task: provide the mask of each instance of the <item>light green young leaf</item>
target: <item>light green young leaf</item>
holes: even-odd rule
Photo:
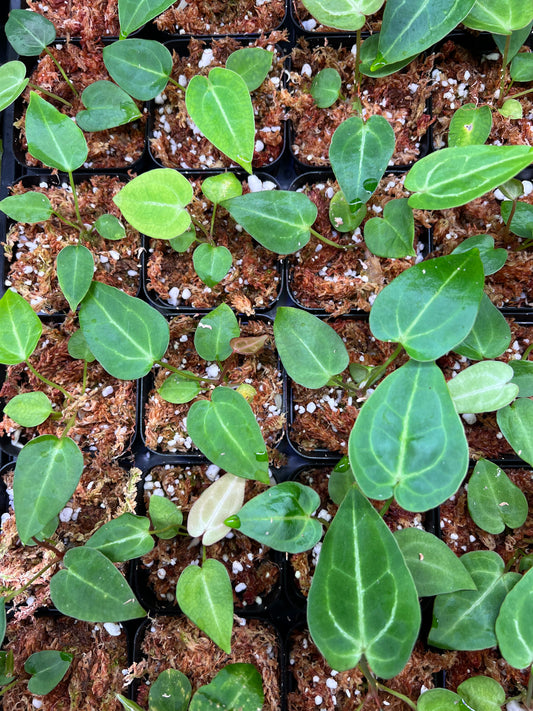
[[[533,206],[527,203],[521,202],[517,202],[515,212],[511,220],[510,229],[512,233],[525,239],[533,239]],[[512,205],[512,201],[504,201],[501,205],[501,211],[503,219],[507,223],[511,213]]]
[[[339,98],[341,86],[341,78],[339,72],[335,69],[331,67],[325,67],[316,74],[311,83],[310,92],[316,105],[320,108],[328,108]]]
[[[479,250],[479,254],[483,265],[485,277],[496,272],[503,267],[507,258],[507,250],[502,248],[494,249],[494,239],[489,235],[480,234],[469,237],[464,240],[453,250],[452,254],[461,254],[474,249]]]
[[[509,35],[514,31],[522,28],[530,22],[533,16],[533,0],[528,0],[518,3],[507,0],[477,0],[468,15],[463,21],[463,25],[471,29],[485,31],[497,34]]]
[[[521,119],[523,116],[523,111],[522,104],[518,100],[514,99],[507,99],[498,110],[501,115],[507,118],[514,119]]]
[[[289,376],[297,383],[306,387],[315,389],[324,386],[332,376],[339,374],[348,366],[349,356],[341,337],[324,321],[310,313],[293,307],[278,307],[274,323],[274,337],[279,356]]]
[[[34,535],[39,534],[52,518],[60,512],[69,500],[79,482],[84,466],[82,454],[77,444],[67,436],[59,438],[53,435],[43,435],[33,439],[22,448],[18,456],[15,469],[13,488],[17,530],[22,543],[26,544]]]
[[[383,218],[373,217],[366,222],[364,229],[365,242],[369,250],[375,255],[388,258],[403,258],[409,256],[417,256],[413,247],[414,235],[414,217],[413,212],[409,206],[407,198],[392,199],[384,205]]]
[[[115,698],[120,702],[122,706],[125,711],[146,711],[141,707],[135,702],[127,698],[120,694],[116,693]]]
[[[163,356],[169,344],[169,326],[164,317],[155,309],[142,301],[108,285],[94,281],[80,307],[79,316],[80,326],[91,351],[104,368],[112,375],[120,379],[131,380],[142,377],[148,373],[155,362]]]
[[[187,711],[192,691],[191,684],[185,675],[180,671],[176,669],[166,669],[160,673],[154,683],[150,686],[149,695],[149,707],[150,711]]]
[[[505,438],[517,454],[524,460],[533,466],[533,441],[531,435],[533,431],[533,400],[526,398],[520,397],[513,403],[497,411],[497,422],[499,427]]]
[[[156,495],[151,495],[149,503],[149,516],[155,533],[160,539],[167,540],[174,538],[177,534],[183,522],[183,515],[181,511],[174,502],[162,496]]]
[[[5,63],[0,68],[0,112],[8,107],[22,92],[28,84],[29,79],[25,77],[26,72],[26,68],[24,64],[16,59]]]
[[[251,193],[223,201],[222,205],[231,215],[255,240],[268,249],[279,254],[288,254],[296,251],[306,245],[310,238],[310,228],[317,218],[317,209],[313,202],[303,193],[288,191],[277,190]]]
[[[183,370],[184,376],[182,376],[178,373],[171,373],[162,384],[157,391],[165,401],[175,404],[181,404],[189,402],[195,398],[202,390],[200,383],[197,379],[190,379],[186,377],[187,375],[194,376],[192,372]]]
[[[475,524],[485,531],[492,534],[499,534],[508,526],[512,528],[518,528],[525,522],[528,512],[528,502],[522,491],[512,483],[506,473],[495,464],[482,458],[477,462],[473,473],[469,480],[467,497],[469,512]]]
[[[245,482],[243,478],[227,473],[213,482],[194,502],[189,512],[187,520],[187,531],[193,537],[202,537],[202,545],[211,545],[224,537],[231,530],[224,522],[227,518],[238,512],[243,505],[245,490]]]
[[[415,585],[392,533],[372,505],[354,486],[347,493],[325,536],[309,594],[307,612],[309,629],[314,642],[331,667],[339,671],[353,669],[364,654],[375,675],[388,679],[399,673],[406,664],[418,635],[420,624],[420,609]]]
[[[366,76],[379,78],[384,77],[397,72],[413,60],[415,56],[408,57],[400,61],[389,64],[380,63],[383,61],[376,62],[378,57],[380,33],[379,32],[372,35],[363,41],[361,48],[360,59],[361,59],[360,72]]]
[[[36,347],[42,332],[42,325],[39,318],[35,313],[27,301],[16,292],[7,290],[0,300],[0,332],[2,336],[0,343],[0,363],[8,365],[17,364],[26,360],[32,354]]]
[[[147,614],[137,601],[133,592],[122,575],[111,561],[102,553],[96,549],[84,546],[68,549],[63,560],[63,568],[50,579],[50,594],[53,604],[62,614],[89,622],[119,622],[143,617]]]
[[[496,634],[499,647],[504,659],[513,667],[520,669],[530,666],[533,661],[533,640],[531,634],[531,621],[533,617],[533,567],[524,575],[508,594],[502,604],[496,623]]]
[[[524,398],[533,396],[533,361],[525,360],[513,360],[508,364],[513,368],[514,374],[512,382],[519,386],[519,397]]]
[[[24,427],[34,427],[44,422],[53,411],[51,403],[47,396],[42,392],[38,391],[29,393],[22,393],[12,398],[7,404],[4,409],[4,413],[18,424]]]
[[[190,215],[185,208],[193,199],[193,191],[190,182],[176,170],[165,168],[148,171],[141,174],[125,184],[113,199],[127,221],[136,229],[150,237],[162,239],[171,239],[185,232],[191,223]]]
[[[361,224],[367,213],[367,205],[362,203],[358,210],[353,211],[346,199],[342,191],[338,190],[333,196],[330,201],[329,208],[329,218],[332,225],[337,232],[343,233],[355,230]]]
[[[231,637],[233,622],[233,593],[231,583],[227,569],[220,561],[213,559],[208,559],[203,562],[202,567],[191,565],[184,569],[179,578],[176,589],[176,598],[178,603],[185,615],[224,651],[231,654]]]
[[[139,39],[127,39],[119,42],[115,42],[104,47],[103,52],[104,63],[110,75],[120,88],[133,98],[143,101],[151,100],[164,91],[169,79],[172,69],[172,56],[169,50],[161,43],[153,40]]]
[[[215,711],[219,708],[223,711],[231,711],[238,709],[242,709],[246,711],[260,711],[264,706],[264,695],[261,675],[252,664],[237,663],[228,664],[218,672],[212,682],[199,688],[192,699],[189,711]]]
[[[329,156],[333,172],[346,199],[353,209],[358,209],[362,203],[366,203],[375,191],[391,159],[395,145],[394,131],[386,119],[379,115],[372,115],[366,122],[355,116],[344,121],[334,132],[329,151]]]
[[[231,54],[226,61],[226,68],[240,75],[245,82],[250,92],[260,87],[264,80],[265,80],[272,65],[273,57],[273,52],[259,47],[246,47],[235,51]]]
[[[258,480],[264,483],[269,483],[268,468],[268,457],[264,440],[256,419],[250,406],[242,395],[227,387],[217,387],[212,392],[210,401],[205,400],[197,401],[191,406],[187,419],[187,428],[193,442],[210,461],[236,476]]]
[[[511,33],[507,58],[507,63],[511,62],[513,58],[522,47],[530,33],[533,26],[533,19],[529,24],[522,28]],[[503,58],[505,47],[507,40],[507,35],[493,34],[492,36]]]
[[[115,241],[123,238],[127,235],[125,229],[119,220],[113,214],[103,214],[95,220],[94,227],[98,233],[102,238]]]
[[[241,183],[233,173],[226,172],[220,174],[207,177],[202,183],[201,189],[206,198],[216,205],[225,200],[242,195],[243,189]]]
[[[348,31],[352,31],[360,29],[365,23],[366,16],[377,12],[383,4],[384,0],[303,0],[303,4],[320,24],[337,29]]]
[[[81,129],[88,132],[105,130],[126,124],[135,120],[142,116],[141,112],[132,98],[122,89],[112,82],[105,80],[99,80],[89,85],[83,92],[81,98],[86,110],[79,111],[76,117],[76,122]]]
[[[477,145],[484,144],[490,133],[492,126],[492,115],[491,108],[487,105],[478,107],[473,103],[468,103],[457,109],[452,117],[450,124],[448,138],[448,147],[458,146]]]
[[[439,688],[434,688],[426,691],[420,696],[417,702],[417,711],[451,711],[460,707],[461,698],[455,693],[447,689]]]
[[[411,357],[421,361],[429,361],[439,358],[464,340],[474,325],[483,291],[484,276],[482,264],[477,251],[470,251],[462,255],[450,255],[425,261],[411,267],[400,274],[378,294],[371,311],[369,323],[373,335],[381,340],[401,343]]]
[[[47,166],[66,172],[74,171],[86,161],[88,153],[88,147],[82,131],[71,119],[32,91],[30,95],[30,101],[26,112],[25,127],[29,153]]]
[[[459,559],[445,543],[433,534],[416,528],[406,528],[393,532],[407,565],[413,577],[419,597],[431,596],[461,590],[472,590],[476,587],[469,573]],[[442,573],[444,568],[447,572],[445,577]]]
[[[120,27],[120,35],[121,39],[126,37],[163,12],[173,4],[173,0],[118,0],[119,19]]]
[[[52,22],[39,13],[22,9],[12,9],[5,25],[5,33],[9,42],[17,54],[24,56],[38,56],[56,37],[56,32],[55,27]]]
[[[311,517],[320,504],[320,498],[314,490],[297,482],[283,482],[252,498],[236,514],[225,520],[230,526],[238,529],[247,536],[275,550],[294,554],[310,550],[322,537],[322,526],[318,520]]]
[[[223,153],[251,174],[252,170],[251,164],[254,150],[255,125],[253,108],[247,85],[242,77],[229,69],[215,67],[209,73],[208,77],[197,75],[190,80],[186,90],[186,107],[191,118],[206,138]]]
[[[506,695],[504,689],[495,679],[484,676],[474,676],[467,679],[457,687],[457,691],[462,701],[461,707],[477,711],[500,711],[506,700]]]
[[[494,359],[501,355],[509,346],[511,339],[511,332],[510,327],[504,316],[492,303],[487,295],[483,294],[476,319],[470,332],[461,343],[453,348],[455,352],[472,360]]]
[[[149,519],[126,512],[102,525],[84,544],[88,547],[97,549],[113,562],[121,562],[142,556],[150,552],[154,546],[154,540],[149,533],[150,525]]]
[[[414,193],[409,199],[409,204],[412,208],[427,209],[445,209],[463,205],[497,187],[502,183],[511,178],[533,161],[533,148],[526,146],[518,146],[471,145],[447,148],[434,152],[418,161],[408,173],[405,180],[405,188]]]
[[[57,277],[62,292],[67,300],[72,311],[75,311],[78,306],[89,290],[94,274],[95,267],[93,255],[89,249],[81,244],[75,245],[68,245],[60,250],[56,262]]]
[[[460,559],[467,569],[477,587],[477,590],[466,590],[443,594],[436,597],[433,613],[433,624],[428,637],[428,643],[443,649],[465,650],[476,650],[488,648],[497,644],[494,626],[502,603],[506,595],[520,579],[520,575],[516,573],[505,573],[505,564],[498,554],[492,551],[473,551],[463,555]]]
[[[461,371],[447,383],[455,407],[458,413],[477,413],[494,411],[504,407],[514,400],[518,394],[518,386],[510,382],[514,374],[512,368],[507,364],[500,361],[484,361],[474,364]]]
[[[73,659],[73,655],[57,650],[44,650],[30,655],[24,665],[24,670],[28,673],[32,675],[28,682],[28,689],[32,694],[39,695],[45,695],[54,689],[64,677],[68,670]]]
[[[70,356],[75,359],[85,360],[89,363],[94,361],[95,358],[88,346],[87,342],[81,329],[79,329],[70,336],[67,347]]]
[[[195,332],[194,343],[196,349],[201,358],[210,361],[223,361],[231,355],[232,351],[230,340],[240,335],[240,328],[235,314],[227,304],[222,303],[201,319]]]
[[[34,223],[48,220],[52,213],[52,207],[50,201],[45,195],[34,191],[30,191],[22,194],[9,196],[0,201],[0,209],[9,217],[17,222]]]
[[[232,264],[232,253],[224,246],[217,246],[206,243],[201,243],[195,249],[193,255],[193,261],[194,269],[199,278],[208,286],[212,287],[219,283],[227,274]]]
[[[456,491],[466,474],[468,465],[468,448],[463,426],[455,409],[441,370],[433,362],[423,363],[411,360],[385,378],[362,407],[349,438],[349,459],[357,482],[366,496],[373,499],[383,500],[394,496],[399,505],[409,511],[424,511],[439,505]]]
[[[186,252],[189,248],[196,240],[196,230],[192,222],[189,229],[177,236],[169,240],[169,244],[174,251],[181,253]]]

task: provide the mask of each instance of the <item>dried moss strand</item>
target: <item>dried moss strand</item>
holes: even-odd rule
[[[32,374],[40,380],[51,387],[56,389],[60,392],[67,398],[71,401],[75,399],[73,395],[66,391],[63,387],[56,383],[55,383],[39,373],[31,364],[29,360],[25,360],[26,365]]]
[[[79,98],[79,94],[78,92],[55,57],[51,51],[47,48],[44,49],[46,53],[52,60],[58,69],[62,76],[77,98]]]

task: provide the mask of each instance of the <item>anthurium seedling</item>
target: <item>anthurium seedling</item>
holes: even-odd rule
[[[523,525],[527,517],[528,511],[528,504],[524,493],[512,482],[504,471],[494,463],[481,458],[476,464],[474,471],[469,480],[467,497],[469,513],[477,526],[491,534],[501,533],[506,527],[517,528]]]
[[[173,4],[171,0],[142,0],[142,3],[135,0],[119,0],[118,5],[120,29],[120,39],[122,40],[164,11]]]
[[[353,31],[361,29],[365,23],[366,17],[377,12],[383,4],[383,0],[336,0],[332,3],[325,0],[303,0],[303,4],[318,22],[328,27],[346,31]]]
[[[502,686],[494,679],[484,676],[476,676],[467,679],[457,686],[457,692],[442,688],[436,688],[425,691],[418,699],[417,706],[417,711],[438,711],[442,709],[460,708],[483,709],[487,711],[499,711],[505,702],[505,692]]]
[[[41,695],[46,695],[59,684],[67,672],[73,659],[73,655],[57,650],[44,650],[33,654],[27,659],[24,665],[24,670],[32,676],[28,682],[28,689],[32,694]]]
[[[326,67],[318,72],[313,79],[310,88],[310,92],[316,105],[320,108],[327,108],[333,105],[340,95],[341,85],[341,77],[337,70],[331,67]]]
[[[158,41],[142,39],[126,39],[107,45],[103,50],[103,58],[105,66],[112,78],[120,88],[130,96],[141,101],[147,101],[154,98],[163,91],[170,80],[174,85],[178,84],[171,78],[172,64],[172,56],[168,49]]]

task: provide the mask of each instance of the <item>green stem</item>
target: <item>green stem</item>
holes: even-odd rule
[[[45,51],[52,60],[71,89],[75,95],[75,96],[79,98],[79,94],[61,66],[60,64],[54,56],[52,52],[47,48],[45,48]]]
[[[52,209],[52,214],[56,216],[59,220],[71,227],[75,229],[79,232],[80,230],[80,226],[68,220],[62,216],[57,212],[53,210]]]
[[[213,239],[213,235],[214,227],[216,212],[218,206],[216,202],[213,207],[213,211],[211,220],[210,229],[210,235],[211,239]]]
[[[214,246],[214,242],[211,235],[202,223],[198,221],[195,217],[191,216],[191,220],[194,225],[203,233],[209,243]]]
[[[343,250],[354,249],[356,245],[343,245],[333,241],[325,237],[311,227],[310,230],[311,234],[324,243],[334,247],[338,249]]]
[[[12,592],[5,596],[5,602],[10,602],[18,595],[22,593],[39,578],[50,568],[60,562],[61,558],[58,557],[50,562],[35,575],[22,587]],[[38,541],[39,545],[43,542]]]
[[[506,38],[505,46],[502,61],[502,68],[500,86],[500,102],[503,102],[503,97],[507,72],[507,66],[511,35],[507,35]]]
[[[506,244],[510,238],[510,226],[516,210],[518,198],[515,198],[508,218],[506,222],[503,234],[503,238]]]
[[[523,354],[521,358],[521,360],[527,360],[530,353],[532,352],[533,348],[533,343],[531,344],[530,344]]]
[[[416,704],[409,698],[403,694],[392,689],[376,681],[377,686],[380,690],[384,691],[401,700],[405,703],[411,708],[415,711],[417,710]]]
[[[218,381],[212,379],[200,377],[195,375],[191,373],[188,373],[160,360],[156,360],[153,364],[157,364],[166,369],[170,371],[179,375],[182,379],[198,382],[203,382],[205,381],[214,383]]]
[[[175,80],[171,77],[169,77],[168,80],[171,83],[178,89],[183,92],[185,91],[185,88],[182,86]]]
[[[387,500],[386,500],[384,504],[379,511],[379,515],[383,518],[385,516],[389,509],[393,501],[393,497],[392,497]]]
[[[379,366],[376,366],[372,372],[366,384],[367,389],[376,383],[385,373],[388,367],[398,356],[401,352],[403,348],[401,344],[398,344],[395,350],[392,354],[384,363]]]
[[[15,685],[19,683],[20,679],[16,679],[2,689],[0,692],[0,697],[4,694],[10,689],[14,687]]]
[[[79,208],[78,199],[72,171],[69,171],[69,180],[73,195],[75,209],[76,215],[81,232],[85,229],[82,220]]]
[[[39,373],[31,364],[28,359],[25,362],[29,370],[40,380],[51,387],[60,391],[64,396],[70,400],[76,399],[69,393],[60,385],[49,380]]]
[[[530,673],[527,691],[525,702],[526,709],[532,709],[533,686],[533,668],[530,666]]]
[[[369,667],[364,656],[360,660],[358,665],[357,665],[365,677],[368,683],[369,687],[369,691],[371,695],[375,701],[378,708],[381,711],[381,707],[379,701],[379,695],[378,684]]]
[[[533,89],[528,89],[521,92],[514,94],[507,98],[517,99],[515,98],[520,97],[528,94],[532,92],[533,92]]]
[[[160,537],[160,534],[163,533],[168,530],[175,528],[175,525],[169,525],[163,528],[153,530],[149,530],[149,535],[154,535]],[[181,526],[181,530],[176,531],[176,535],[188,536],[189,535],[185,528]]]
[[[354,72],[354,81],[358,98],[360,99],[360,94],[362,77],[360,67],[361,62],[360,57],[362,42],[361,29],[358,29],[356,35],[356,58]]]
[[[69,107],[72,107],[72,104],[66,100],[54,93],[46,90],[39,86],[29,82],[28,86],[33,89],[55,100],[60,102]]]
[[[349,392],[356,394],[359,390],[353,384],[344,382],[344,381],[341,375],[337,375],[331,377],[327,384],[330,387],[337,387]]]
[[[76,414],[74,414],[67,422],[61,436],[63,438],[67,437],[68,433],[75,423],[76,419]]]

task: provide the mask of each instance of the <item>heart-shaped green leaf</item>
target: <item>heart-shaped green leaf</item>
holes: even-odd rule
[[[126,233],[124,228],[120,221],[114,215],[108,214],[103,214],[95,220],[94,227],[99,235],[105,239],[112,240],[119,240],[125,237]]]
[[[4,409],[5,414],[17,423],[24,427],[33,427],[38,425],[45,421],[53,411],[51,403],[47,396],[43,392],[37,391],[38,392],[22,393],[12,398],[7,404]]]
[[[31,440],[20,450],[15,469],[13,487],[17,529],[21,541],[25,544],[35,535],[39,533],[54,516],[58,514],[69,500],[79,481],[83,470],[83,456],[77,444],[67,436],[59,438],[53,435],[43,435]]]
[[[168,402],[176,404],[181,404],[189,402],[195,398],[200,393],[202,388],[198,379],[191,371],[183,371],[179,373],[171,373],[162,384],[159,388],[158,391],[162,398]],[[190,379],[186,376],[192,376]]]
[[[95,359],[94,355],[92,354],[82,331],[79,329],[70,336],[68,343],[68,351],[70,356],[75,359],[85,360],[89,363],[94,361]]]
[[[456,708],[460,708],[461,699],[459,695],[447,689],[435,688],[426,691],[420,696],[417,702],[417,711],[450,711]]]
[[[0,68],[0,111],[4,110],[8,106],[20,95],[27,85],[29,80],[25,76],[26,72],[26,68],[24,64],[16,59],[5,63]]]
[[[510,327],[504,316],[492,303],[487,295],[483,294],[476,319],[470,332],[459,345],[454,347],[455,352],[472,360],[492,359],[502,355],[511,342],[511,332]]]
[[[206,559],[202,566],[190,565],[183,571],[178,580],[176,591],[177,601],[185,615],[214,641],[228,655],[231,651],[231,635],[233,623],[233,595],[231,583],[226,567],[219,561],[214,559]]]
[[[510,382],[514,374],[512,369],[508,364],[498,361],[483,361],[470,366],[459,373],[447,383],[456,409],[458,413],[478,413],[498,410],[513,401],[518,394],[518,386]]]
[[[529,397],[533,396],[533,361],[523,360],[513,360],[508,364],[513,368],[514,374],[512,382],[519,386],[519,397]]]
[[[154,530],[154,534],[164,540],[168,540],[176,536],[183,522],[183,516],[182,512],[173,501],[171,501],[163,496],[155,495],[151,495],[149,505],[149,514]]]
[[[22,194],[9,196],[0,201],[0,209],[9,217],[14,220],[19,222],[32,223],[48,220],[52,213],[52,207],[48,198],[44,195],[37,192],[29,191]]]
[[[210,361],[222,361],[229,357],[233,351],[230,340],[240,335],[240,327],[234,313],[227,304],[222,303],[201,319],[195,332],[194,343],[196,349],[201,358]]]
[[[169,244],[174,251],[181,253],[186,252],[191,245],[196,241],[196,230],[192,222],[188,229],[180,235],[177,236],[169,240]]]
[[[120,88],[136,99],[143,101],[147,101],[154,98],[164,90],[168,82],[172,69],[172,57],[170,51],[162,44],[153,40],[139,39],[127,39],[122,41],[109,44],[103,49],[103,57],[105,65],[110,75]]]
[[[494,679],[484,676],[475,676],[465,680],[457,687],[457,691],[462,701],[460,708],[473,709],[476,711],[500,711],[504,704],[506,699],[506,695],[502,686]]]
[[[316,74],[311,83],[310,92],[316,105],[320,108],[328,108],[339,98],[341,86],[341,78],[339,72],[335,69],[331,67],[325,67]]]
[[[197,75],[190,80],[186,90],[186,107],[191,118],[206,138],[233,161],[242,166],[248,173],[252,172],[251,164],[254,150],[255,124],[252,103],[246,82],[240,75],[228,69],[216,67],[209,72],[208,77]]]
[[[295,192],[277,190],[250,193],[224,201],[222,205],[231,215],[255,240],[268,249],[279,254],[288,254],[296,251],[306,245],[310,238],[310,228],[317,218],[317,209],[313,202],[304,194]]]
[[[117,622],[144,617],[146,613],[137,601],[133,592],[122,575],[110,560],[102,553],[96,549],[83,546],[70,549],[66,552],[63,561],[64,568],[55,574],[50,581],[50,594],[53,604],[61,613],[80,620],[91,622]]]
[[[61,289],[70,306],[71,310],[75,311],[77,307],[89,290],[94,274],[95,267],[93,255],[89,249],[81,244],[75,245],[68,245],[62,249],[57,256],[56,265],[58,281]]]
[[[236,663],[227,665],[219,671],[211,683],[200,687],[193,697],[188,711],[214,711],[218,709],[225,711],[231,711],[235,709],[240,709],[252,711],[258,711],[264,707],[264,695],[261,675],[252,664]]]
[[[475,590],[476,587],[469,573],[459,559],[444,542],[431,533],[415,528],[406,528],[393,532],[407,565],[413,577],[419,597],[431,596],[461,590]],[[445,577],[442,573],[444,568],[447,572]]]
[[[245,483],[243,479],[227,472],[214,482],[198,497],[190,509],[187,520],[187,531],[193,537],[202,537],[203,545],[210,545],[225,537],[230,529],[224,522],[228,518],[240,510],[244,501]]]
[[[514,119],[519,119],[523,118],[523,108],[521,103],[516,99],[506,99],[498,110],[498,113],[507,118]]]
[[[56,32],[54,24],[42,15],[37,12],[30,12],[24,9],[12,9],[5,25],[5,32],[9,42],[17,54],[24,56],[35,56],[40,54],[56,37]]]
[[[406,189],[414,193],[409,199],[409,204],[412,208],[427,209],[445,209],[463,205],[497,187],[529,165],[533,159],[533,148],[526,146],[469,145],[446,148],[435,152],[419,160],[407,174],[404,185]]]
[[[394,131],[386,119],[379,115],[372,115],[365,123],[360,117],[352,117],[342,122],[333,135],[329,151],[330,162],[340,187],[352,209],[358,209],[362,203],[366,203],[375,191],[391,159],[395,145]]]
[[[42,323],[26,300],[14,291],[7,290],[0,300],[0,332],[2,336],[0,343],[0,363],[8,365],[16,364],[24,361],[32,354],[36,347],[42,332]]]
[[[185,675],[177,669],[166,669],[160,673],[154,683],[150,686],[149,695],[149,705],[150,711],[187,711],[192,691],[191,684]]]
[[[341,337],[324,321],[310,313],[293,307],[278,307],[274,323],[274,334],[277,350],[288,375],[297,383],[309,388],[319,388],[325,385],[331,377],[341,372],[348,366],[349,356]]]
[[[299,553],[311,549],[321,539],[322,527],[319,521],[311,516],[320,504],[320,498],[314,490],[297,482],[283,482],[254,497],[243,506],[236,516],[232,516],[230,525],[237,528],[246,535],[275,550],[291,553]]]
[[[226,68],[240,75],[246,83],[247,87],[250,92],[260,87],[267,76],[272,65],[273,57],[273,52],[259,47],[247,47],[234,51],[228,58],[226,62]]]
[[[433,624],[428,637],[428,643],[441,648],[459,650],[475,650],[488,648],[497,644],[494,626],[502,603],[506,595],[520,579],[519,573],[505,573],[505,564],[498,554],[492,551],[474,551],[463,555],[460,559],[470,574],[478,590],[466,590],[443,594],[436,597],[433,613]]]
[[[510,224],[510,229],[513,234],[526,239],[533,239],[533,206],[519,201],[516,205],[515,211]],[[506,224],[508,223],[513,205],[513,201],[504,201],[501,205],[501,210],[502,216]]]
[[[112,199],[119,208],[127,221],[136,229],[150,237],[165,239],[170,239],[185,232],[191,223],[190,216],[185,207],[192,201],[193,195],[192,186],[185,177],[173,169],[164,168],[153,170],[143,173],[127,183]]]
[[[32,694],[41,695],[46,695],[55,688],[63,678],[68,670],[73,659],[73,655],[57,650],[44,650],[30,655],[24,665],[24,670],[32,676],[28,682],[28,689]]]
[[[530,666],[533,661],[533,642],[531,634],[531,621],[533,617],[533,569],[530,569],[518,582],[503,601],[496,623],[496,634],[501,653],[506,661],[515,668],[522,669]]]
[[[118,0],[120,31],[121,40],[126,37],[163,12],[173,4],[172,0]]]
[[[100,131],[123,125],[140,118],[142,114],[133,99],[122,89],[112,82],[105,80],[99,80],[89,85],[82,93],[82,101],[86,109],[79,112],[76,116],[77,125],[84,131]]]
[[[494,249],[494,239],[489,235],[479,235],[474,235],[464,240],[453,250],[452,254],[461,254],[474,249],[478,249],[483,265],[485,277],[496,272],[503,267],[507,258],[507,250],[502,248]]]
[[[455,409],[441,370],[433,362],[423,363],[411,360],[385,378],[362,407],[349,438],[349,458],[354,475],[363,492],[370,498],[383,500],[394,496],[399,505],[409,511],[424,511],[439,505],[455,492],[466,474],[468,465],[468,447],[463,427]]]
[[[528,503],[524,494],[509,478],[506,473],[495,464],[482,458],[477,463],[468,485],[468,506],[470,514],[477,526],[492,534],[502,533],[507,525],[511,528],[518,528],[525,522],[528,512]]]
[[[80,308],[79,315],[80,325],[90,350],[105,369],[112,375],[120,379],[131,380],[142,377],[148,373],[155,362],[163,356],[169,344],[169,327],[164,317],[152,307],[142,301],[108,285],[98,282],[93,282]]]
[[[468,15],[463,21],[463,24],[470,29],[485,31],[497,34],[509,35],[514,31],[522,28],[530,22],[532,12],[531,3],[514,3],[507,0],[477,0]]]
[[[202,192],[215,206],[225,200],[242,195],[243,189],[241,183],[233,173],[226,172],[220,174],[207,177],[202,183]]]
[[[142,556],[150,552],[154,546],[154,540],[149,533],[150,523],[148,518],[126,512],[104,524],[88,539],[85,546],[99,550],[112,562],[121,562]]]
[[[308,624],[313,640],[331,667],[339,671],[353,669],[364,654],[375,675],[389,679],[400,672],[406,664],[418,635],[420,624],[420,609],[415,585],[392,533],[368,500],[353,486],[346,495],[325,536],[309,593],[307,612]]]
[[[440,357],[463,341],[473,327],[483,292],[484,277],[482,264],[477,252],[471,251],[461,255],[451,255],[425,261],[404,271],[382,290],[374,302],[370,315],[370,327],[373,335],[381,340],[401,343],[411,357],[421,361],[430,361]]]
[[[533,441],[531,435],[533,431],[533,401],[527,398],[520,397],[512,404],[497,411],[497,422],[499,427],[505,438],[517,454],[524,460],[533,466]]]
[[[472,103],[468,103],[456,110],[451,120],[449,129],[448,142],[449,147],[457,146],[476,145],[484,144],[490,133],[492,126],[492,114],[491,109],[487,104],[479,107]]]
[[[367,16],[377,12],[383,4],[384,0],[303,0],[304,5],[318,22],[326,26],[347,31],[352,31],[360,29],[363,25]]]
[[[217,387],[212,393],[210,401],[204,400],[195,402],[191,407],[187,419],[187,430],[194,443],[211,462],[236,476],[258,480],[265,483],[269,483],[268,470],[268,457],[261,431],[250,406],[240,394],[227,387]]]
[[[392,199],[384,205],[383,218],[373,217],[366,222],[364,230],[364,237],[368,248],[375,255],[388,258],[400,258],[417,255],[413,247],[414,235],[414,217],[413,212],[409,206],[407,198]]]
[[[76,170],[86,161],[88,153],[88,147],[82,131],[73,121],[35,93],[31,91],[29,104],[26,113],[25,127],[28,149],[31,155],[49,167],[56,168],[64,172],[70,172]]]
[[[232,265],[232,256],[230,251],[224,246],[217,246],[206,243],[202,243],[195,248],[193,255],[193,263],[196,273],[201,280],[210,287],[215,286],[225,277]]]

